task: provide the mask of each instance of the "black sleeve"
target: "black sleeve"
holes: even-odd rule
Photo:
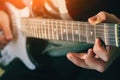
[[[103,9],[103,10],[113,14],[117,16],[119,19],[120,17],[120,0],[106,0],[104,4],[105,6]]]
[[[78,20],[88,21],[87,20],[88,18],[92,16],[97,14],[97,13],[101,11],[105,11],[116,15],[116,16],[120,18],[120,10],[119,12],[120,8],[120,5],[119,7],[120,0],[66,0],[66,4],[68,9],[69,14],[71,15],[73,19]]]

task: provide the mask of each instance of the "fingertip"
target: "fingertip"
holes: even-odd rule
[[[13,39],[13,35],[7,35],[6,38],[9,42],[10,41]]]
[[[95,25],[95,23],[96,19],[94,17],[90,17],[89,19],[88,17],[88,21],[91,25]]]
[[[88,52],[88,57],[93,57],[94,56],[93,51],[93,49],[89,49]]]
[[[95,42],[95,46],[100,46],[98,47],[103,46],[102,42],[101,42],[100,38],[96,38]]]
[[[105,71],[105,68],[102,66],[96,69],[96,70],[102,73]]]
[[[73,59],[73,53],[69,52],[66,56],[69,60]]]

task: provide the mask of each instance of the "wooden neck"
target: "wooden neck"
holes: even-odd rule
[[[22,26],[21,27],[23,28],[21,28],[24,33],[29,37],[33,37],[45,39],[59,40],[72,41],[77,41],[81,42],[94,43],[95,39],[97,38],[101,38],[105,43],[107,45],[119,46],[119,26],[116,24],[111,24],[103,23],[93,26],[91,25],[87,22],[74,21],[66,20],[50,19],[31,18],[22,18],[21,21]]]

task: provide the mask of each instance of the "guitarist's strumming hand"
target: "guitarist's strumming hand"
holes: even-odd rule
[[[100,72],[104,72],[113,62],[116,58],[120,56],[120,52],[119,48],[118,48],[111,46],[106,45],[106,46],[103,45],[100,39],[96,39],[93,48],[89,49],[87,53],[79,53],[81,54],[71,52],[67,54],[67,58],[76,65],[80,67],[83,67],[84,68],[96,70]],[[117,17],[112,14],[110,14],[106,12],[102,12],[104,11],[100,12],[96,15],[88,19],[88,22],[93,25],[95,25],[102,22],[107,22],[116,23],[120,23],[120,21]]]
[[[1,10],[0,11],[0,49],[5,47],[6,44],[13,39],[13,37],[10,27],[10,22],[9,19],[10,21],[9,17],[6,12],[5,12]]]

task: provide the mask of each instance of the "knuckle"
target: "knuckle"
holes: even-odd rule
[[[105,11],[101,11],[98,15],[100,16],[102,21],[105,21],[107,18],[107,13]]]

